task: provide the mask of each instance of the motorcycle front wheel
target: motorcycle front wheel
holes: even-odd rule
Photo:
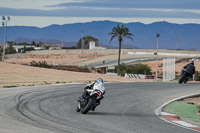
[[[80,102],[78,102],[78,107],[76,109],[77,112],[80,112],[81,108]]]
[[[94,106],[95,102],[96,101],[92,98],[90,98],[86,106],[82,109],[81,110],[82,115],[83,114],[87,114],[90,109]]]

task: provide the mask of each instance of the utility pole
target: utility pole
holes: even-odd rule
[[[81,44],[82,54],[83,56],[83,47],[84,43],[83,36],[83,31],[81,31]]]
[[[7,17],[3,16],[2,17],[2,26],[5,26],[5,36],[3,50],[3,55],[2,59],[3,63],[5,59],[5,50],[7,46],[7,21],[10,21],[10,17],[8,15]]]
[[[176,51],[178,49],[179,45],[179,38],[180,37],[176,36]]]
[[[63,50],[64,47],[64,41],[62,39],[61,44]]]
[[[160,34],[157,33],[156,35],[157,39],[157,53],[156,56],[157,54],[156,63],[156,81],[158,78],[158,41]]]

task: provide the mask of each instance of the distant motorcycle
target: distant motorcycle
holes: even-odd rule
[[[186,69],[183,69],[180,76],[179,80],[179,84],[182,84],[182,82],[186,84],[189,80],[191,77],[189,73],[188,73]]]
[[[93,89],[91,90],[87,89],[86,91],[87,91],[89,95],[82,99],[78,100],[78,106],[76,110],[77,112],[81,112],[83,114],[87,114],[89,110],[93,110],[94,111],[96,107],[100,104],[100,100],[103,99],[103,94],[105,93],[105,89],[103,85],[101,84],[103,83],[95,83]]]

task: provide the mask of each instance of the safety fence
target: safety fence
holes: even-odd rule
[[[169,58],[167,59],[163,59],[163,81],[165,81],[174,80],[175,78],[175,58]]]
[[[126,73],[124,77],[131,78],[144,79],[154,79],[155,77],[151,75],[135,74],[130,74]]]

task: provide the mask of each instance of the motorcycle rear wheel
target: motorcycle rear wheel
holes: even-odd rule
[[[186,75],[184,74],[182,75],[181,76],[179,80],[179,84],[183,84],[182,83]]]
[[[187,82],[186,78],[184,81],[184,84],[188,83]]]

